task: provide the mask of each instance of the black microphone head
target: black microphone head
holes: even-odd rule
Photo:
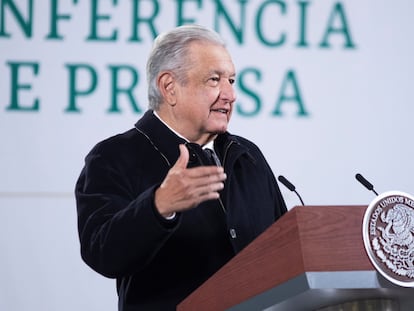
[[[362,174],[357,173],[355,176],[356,179],[369,190],[372,191],[374,188],[372,184],[361,175]]]
[[[286,187],[291,191],[295,191],[295,186],[287,180],[284,176],[280,175],[279,174],[278,179],[285,187]]]
[[[305,205],[301,197],[297,191],[295,190],[295,186],[287,180],[284,176],[280,175],[279,174],[278,179],[285,187],[286,187],[291,191],[296,193],[296,194],[301,202],[301,203],[303,206]]]

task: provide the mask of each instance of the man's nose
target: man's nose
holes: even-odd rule
[[[236,99],[236,93],[234,88],[234,84],[229,81],[225,81],[222,85],[221,92],[221,98],[231,103],[235,101]]]

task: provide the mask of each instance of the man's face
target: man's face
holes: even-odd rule
[[[233,108],[236,97],[233,85],[235,78],[235,69],[228,51],[223,47],[217,45],[195,42],[189,46],[189,59],[190,69],[187,73],[186,81],[185,85],[177,84],[175,89],[176,95],[175,117],[180,120],[178,126],[179,131],[190,140],[202,144],[216,135],[216,134],[226,132]]]

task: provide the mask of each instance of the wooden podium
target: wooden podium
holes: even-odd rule
[[[385,279],[374,269],[364,249],[362,234],[362,220],[367,206],[297,206],[292,209],[264,232],[176,307],[178,311],[249,310],[267,310],[277,311],[281,310],[308,311],[352,301],[364,299],[392,299],[398,302],[400,311],[414,310],[414,289],[398,287]]]

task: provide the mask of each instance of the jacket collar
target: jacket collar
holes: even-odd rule
[[[152,110],[147,110],[140,120],[135,124],[135,128],[144,135],[157,150],[163,154],[168,161],[170,166],[174,165],[179,155],[179,151],[178,144],[185,144],[186,140],[178,136],[174,133],[162,122],[154,115]]]
[[[173,166],[179,156],[179,150],[178,145],[187,143],[185,139],[177,135],[172,131],[158,118],[154,114],[152,110],[148,110],[135,125],[135,128],[145,136],[150,142],[167,160],[170,166]],[[248,149],[241,144],[238,140],[237,137],[226,132],[217,136],[214,145],[215,149],[221,160],[228,156],[229,149],[231,148],[233,157],[230,161],[234,160],[243,153],[249,154]]]

